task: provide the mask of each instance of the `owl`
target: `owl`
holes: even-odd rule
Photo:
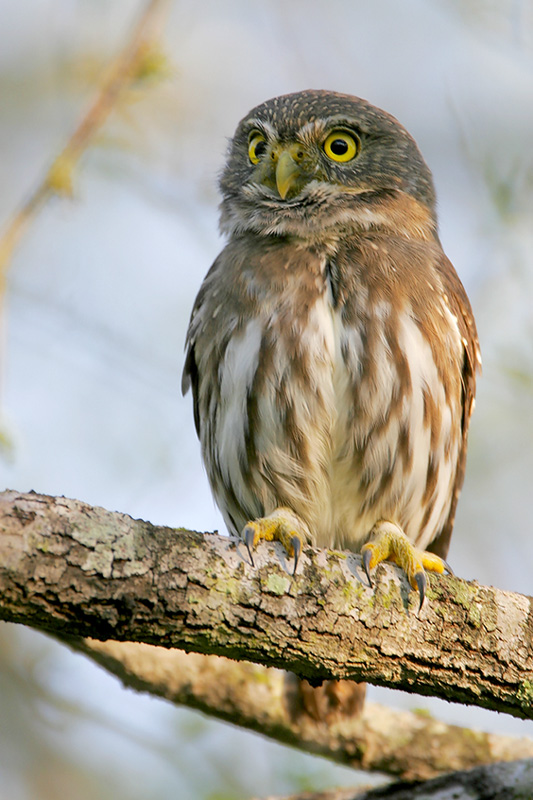
[[[356,97],[325,91],[309,90],[274,98],[254,108],[237,126],[221,177],[221,228],[228,242],[209,271],[195,300],[187,336],[183,391],[192,388],[195,421],[210,486],[230,532],[242,537],[251,553],[261,539],[282,541],[296,567],[303,544],[360,551],[369,582],[375,565],[386,559],[398,563],[424,602],[428,571],[443,572],[464,472],[469,425],[480,358],[475,322],[467,295],[439,240],[433,179],[414,140],[393,116]]]

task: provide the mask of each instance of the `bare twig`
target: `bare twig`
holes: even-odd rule
[[[132,82],[160,68],[161,62],[154,58],[156,41],[159,34],[163,9],[169,0],[150,0],[144,9],[127,44],[111,65],[96,97],[70,137],[62,151],[53,161],[46,174],[22,206],[8,223],[0,242],[0,293],[3,293],[7,270],[14,250],[28,226],[49,197],[54,194],[70,195],[72,191],[72,179],[73,171],[81,156],[116,105],[119,98]]]
[[[156,41],[159,34],[164,9],[169,0],[149,0],[140,17],[126,46],[111,65],[95,99],[83,117],[61,152],[54,160],[43,178],[22,206],[8,222],[0,239],[0,362],[4,363],[3,352],[5,345],[5,316],[4,311],[6,276],[15,249],[33,220],[52,195],[72,195],[73,172],[81,156],[102,126],[124,92],[134,81],[163,71],[164,60],[156,49]],[[8,432],[0,427],[0,451],[10,452],[11,444]]]

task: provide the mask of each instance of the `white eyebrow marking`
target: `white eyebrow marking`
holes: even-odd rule
[[[278,134],[276,129],[267,121],[257,118],[251,118],[245,122],[252,127],[250,128],[256,128],[263,132],[268,137],[266,138],[275,139]]]

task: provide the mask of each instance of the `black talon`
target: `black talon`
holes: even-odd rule
[[[446,570],[450,575],[454,576],[455,573],[451,567],[448,562],[443,559],[443,562]]]
[[[372,550],[365,550],[362,555],[362,562],[369,584],[372,589],[373,583],[370,573],[369,568],[370,561],[372,557]]]
[[[417,572],[414,576],[418,589],[420,597],[420,602],[418,612],[421,610],[425,600],[427,584],[427,580],[426,576],[424,572]]]
[[[301,539],[297,536],[293,536],[291,539],[291,543],[293,550],[294,554],[294,558],[293,577],[295,576],[301,550]]]
[[[255,565],[252,553],[252,547],[253,549],[255,535],[254,531],[251,527],[247,526],[244,531],[243,536],[244,543],[247,549],[250,559],[251,564],[255,569]]]

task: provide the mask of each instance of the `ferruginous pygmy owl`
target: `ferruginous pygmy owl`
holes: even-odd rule
[[[325,91],[306,91],[274,98],[253,109],[238,125],[221,178],[221,228],[229,240],[206,276],[195,303],[188,332],[183,391],[192,386],[195,421],[210,485],[230,531],[243,537],[250,551],[260,539],[279,539],[297,562],[302,543],[361,551],[368,576],[375,565],[386,559],[399,563],[424,602],[427,570],[443,572],[465,466],[468,426],[474,402],[476,370],[480,362],[475,324],[467,294],[439,242],[432,176],[411,135],[390,115],[359,98]]]

